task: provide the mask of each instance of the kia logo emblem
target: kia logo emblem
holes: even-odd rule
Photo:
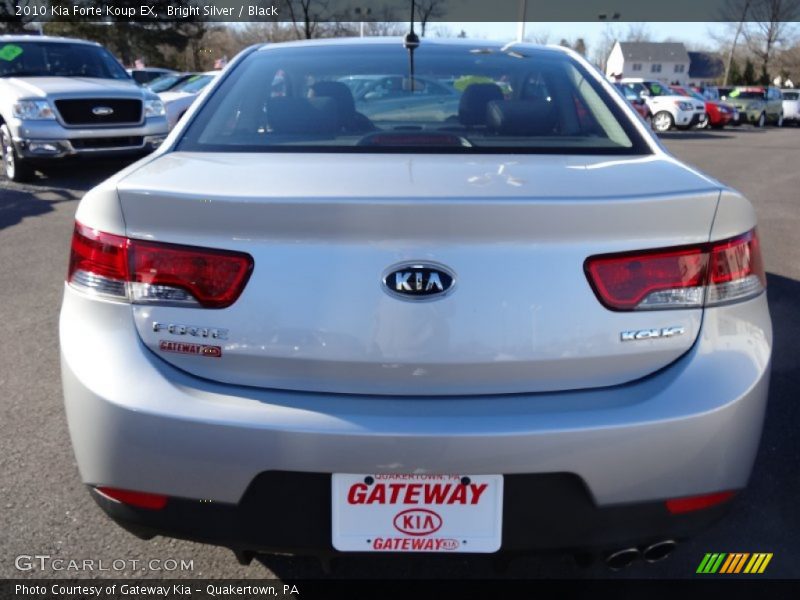
[[[391,267],[385,274],[383,280],[384,289],[391,295],[400,298],[414,300],[431,300],[443,296],[453,289],[455,282],[455,276],[450,270],[441,265],[417,262],[410,262]]]
[[[97,106],[92,109],[92,113],[97,116],[108,116],[114,113],[113,108],[105,106]]]
[[[417,536],[429,535],[439,530],[443,526],[442,518],[434,511],[427,509],[409,509],[400,512],[395,517],[393,521],[394,527],[400,532],[408,535]]]

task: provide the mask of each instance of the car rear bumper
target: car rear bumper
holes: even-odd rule
[[[759,442],[767,395],[772,337],[765,294],[746,302],[707,310],[695,347],[672,365],[643,379],[621,386],[571,392],[481,397],[411,398],[310,394],[221,385],[188,375],[157,358],[139,340],[128,305],[91,299],[66,287],[60,322],[62,377],[70,433],[82,479],[88,484],[169,495],[174,510],[193,512],[200,499],[233,512],[219,519],[238,518],[255,481],[268,472],[312,473],[327,481],[330,473],[423,473],[504,474],[508,480],[562,473],[579,482],[592,509],[613,509],[632,504],[658,505],[661,516],[649,513],[655,523],[662,523],[664,499],[743,488],[747,483]],[[630,537],[611,520],[607,531],[587,534],[588,541]],[[317,511],[330,511],[330,483],[314,499]],[[149,525],[184,538],[189,534],[155,520]],[[122,506],[113,516],[137,522]],[[264,539],[257,546],[271,549],[284,545]],[[273,488],[273,495],[293,496]],[[506,493],[506,502],[515,502],[513,494]],[[648,537],[654,530],[636,530]],[[570,545],[577,538],[564,534]]]
[[[251,483],[238,504],[221,503],[184,499],[170,499],[163,510],[152,510],[133,507],[114,501],[92,489],[91,494],[100,507],[119,525],[143,538],[161,535],[218,545],[245,552],[275,552],[317,556],[338,554],[331,543],[332,517],[330,494],[331,478],[330,474],[270,471],[259,474]],[[729,511],[731,503],[725,503],[700,511],[674,515],[669,513],[663,502],[650,502],[603,507],[595,504],[579,477],[565,473],[507,475],[504,480],[504,496],[501,552],[511,554],[549,550],[617,550],[623,548],[649,545],[660,541],[685,539],[714,523]]]

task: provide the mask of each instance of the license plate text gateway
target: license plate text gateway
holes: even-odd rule
[[[491,553],[500,549],[502,534],[503,477],[499,475],[373,474],[334,474],[332,478],[332,544],[338,551],[361,552],[452,552]]]

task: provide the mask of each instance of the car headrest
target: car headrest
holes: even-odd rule
[[[487,125],[489,129],[499,134],[528,136],[535,135],[545,135],[553,133],[556,123],[555,112],[551,103],[547,102],[519,100],[491,101],[487,108]]]
[[[354,99],[350,89],[343,83],[335,81],[322,81],[314,83],[311,87],[312,97],[318,98],[325,97],[333,99],[342,116],[347,116],[357,111],[356,110]]]
[[[459,122],[465,126],[471,126],[486,125],[487,121],[487,106],[491,101],[503,101],[503,94],[501,88],[497,85],[493,83],[473,83],[466,88],[462,94],[459,105]]]
[[[277,97],[268,99],[267,106],[267,125],[273,133],[284,134],[334,134],[339,128],[339,119],[335,100],[326,97],[312,98]]]

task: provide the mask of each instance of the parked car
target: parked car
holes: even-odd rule
[[[705,108],[706,118],[701,120],[697,127],[703,128],[708,126],[719,129],[727,125],[733,120],[738,118],[738,111],[732,105],[719,101],[708,100],[698,91],[694,89],[681,86],[670,86],[675,93],[692,98],[704,102]]]
[[[755,212],[744,196],[671,156],[621,95],[583,56],[564,48],[470,40],[421,39],[414,62],[432,80],[461,75],[507,82],[511,98],[494,82],[467,84],[452,114],[414,119],[413,98],[405,115],[366,123],[342,77],[370,74],[413,78],[402,39],[364,38],[265,44],[243,51],[212,84],[158,152],[89,191],[79,203],[60,319],[60,351],[67,420],[80,475],[104,512],[145,539],[160,534],[228,546],[245,563],[257,552],[332,555],[354,552],[509,553],[548,549],[601,551],[613,567],[666,557],[678,542],[720,518],[748,480],[758,448],[768,393],[772,338]]]
[[[164,105],[155,94],[136,85],[112,55],[99,44],[72,39],[43,36],[21,36],[5,35],[0,37],[0,145],[6,178],[21,182],[31,178],[36,167],[66,156],[102,156],[122,154],[144,154],[158,147],[168,133]]]
[[[128,74],[140,85],[145,85],[154,80],[165,75],[175,74],[177,72],[170,69],[150,67],[143,68],[133,68],[127,69]]]
[[[699,124],[705,114],[705,107],[704,103],[676,94],[661,82],[637,78],[625,78],[620,81],[624,86],[629,86],[631,90],[645,98],[652,117],[653,128],[658,132],[664,132],[676,127],[680,129],[687,129]]]
[[[727,95],[735,88],[732,86],[705,86],[697,89],[707,100],[722,101],[726,101]]]
[[[645,98],[639,94],[636,87],[632,84],[614,83],[615,86],[632,106],[642,119],[652,128],[652,115]]]
[[[737,87],[733,86],[718,86],[710,89],[716,89],[719,96],[717,99],[723,100],[723,101],[727,100],[730,94]]]
[[[789,122],[795,125],[800,125],[800,91],[796,89],[785,89],[781,91],[782,95],[783,113],[785,123]]]
[[[173,90],[181,85],[197,73],[188,72],[186,73],[176,73],[163,75],[145,84],[148,89],[158,94],[164,92]]]
[[[210,71],[208,72],[192,75],[180,84],[165,92],[162,92],[159,96],[165,104],[167,119],[171,130],[183,116],[195,100],[200,92],[216,78],[221,71]]]
[[[352,92],[357,109],[372,120],[421,119],[438,120],[444,115],[451,115],[457,112],[461,92],[454,87],[425,77],[414,77],[413,88],[408,75],[360,75],[341,78],[340,81],[348,86]],[[413,112],[408,111],[413,106]]]
[[[780,128],[783,124],[783,102],[780,90],[776,87],[758,87],[737,87],[728,94],[728,101],[734,105],[739,112],[741,122],[748,122],[758,127],[763,127],[769,122]]]

